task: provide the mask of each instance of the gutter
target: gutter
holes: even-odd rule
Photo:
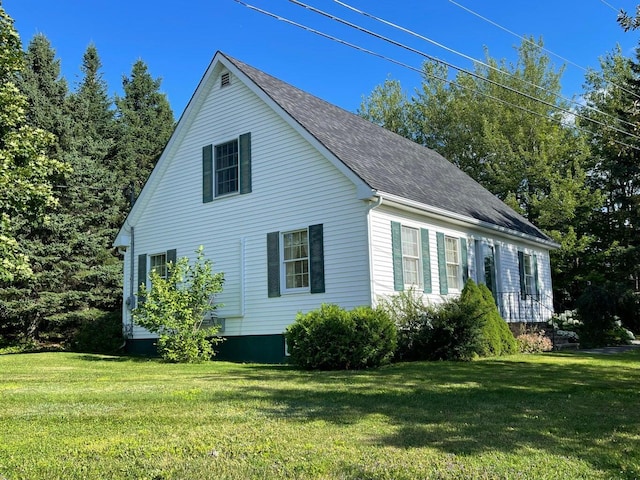
[[[541,244],[551,249],[557,249],[561,246],[552,240],[542,238],[516,230],[501,226],[464,215],[459,214],[443,209],[424,204],[395,195],[382,192],[376,192],[380,198],[384,197],[387,201],[391,202],[398,208],[413,211],[418,211],[423,214],[436,218],[445,218],[449,221],[464,226],[472,225],[491,232],[498,232],[502,234],[520,238],[523,241],[528,243]]]

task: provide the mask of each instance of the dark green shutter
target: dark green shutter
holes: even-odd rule
[[[268,274],[267,278],[268,282],[268,297],[280,297],[280,255],[279,242],[280,232],[272,232],[267,234],[267,260]]]
[[[169,264],[173,265],[172,266],[176,264],[177,258],[177,253],[176,249],[171,249],[166,252],[167,272],[167,277],[168,279],[172,271],[169,269],[174,267],[169,267]]]
[[[447,273],[446,262],[445,241],[444,234],[439,232],[436,233],[437,244],[438,266],[439,274],[440,294],[444,295],[448,294],[448,286]]]
[[[461,263],[463,286],[465,285],[469,277],[468,259],[468,255],[467,238],[460,238]]]
[[[401,224],[397,222],[391,221],[392,249],[393,270],[394,284],[394,289],[397,291],[404,291],[403,267],[402,254]]]
[[[137,291],[140,292],[140,285],[143,284],[146,286],[147,272],[147,254],[139,254],[138,257],[138,274]],[[146,299],[142,296],[138,296],[138,302],[143,303]]]
[[[518,266],[519,270],[520,288],[521,296],[524,298],[526,295],[525,276],[524,253],[523,251],[518,251]]]
[[[214,174],[213,169],[213,145],[208,145],[202,148],[202,157],[203,179],[203,203],[210,202],[213,200],[213,178]]]
[[[424,293],[432,293],[431,265],[430,258],[429,235],[429,231],[426,229],[421,229],[421,245],[422,265],[423,273]]]
[[[251,175],[251,133],[247,133],[239,136],[239,146],[240,190],[240,194],[250,193],[252,190]]]
[[[309,259],[310,293],[325,293],[324,262],[323,233],[323,224],[317,224],[308,227],[309,235]]]

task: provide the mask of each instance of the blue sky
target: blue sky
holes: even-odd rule
[[[420,83],[420,75],[416,72],[361,52],[254,11],[232,0],[190,0],[186,2],[154,0],[3,0],[2,5],[15,22],[25,47],[35,33],[44,33],[51,42],[62,64],[63,73],[73,90],[79,79],[81,59],[86,47],[93,41],[103,62],[103,73],[112,93],[121,93],[122,76],[130,74],[132,63],[141,58],[146,62],[152,75],[162,78],[162,89],[167,95],[177,118],[181,114],[215,52],[220,50],[339,106],[355,112],[364,97],[388,77],[398,79],[410,94]],[[629,0],[489,0],[455,0],[461,5],[515,33],[544,38],[546,48],[580,66],[598,68],[598,58],[620,44],[627,55],[633,55],[640,33],[625,33],[616,23],[616,8],[634,12],[636,3]],[[422,35],[471,57],[483,60],[485,46],[492,57],[516,60],[514,47],[521,42],[518,38],[464,10],[450,0],[342,0],[348,4]],[[287,0],[243,0],[250,4],[418,68],[424,58],[310,11]],[[332,0],[301,0],[305,3],[461,67],[471,69],[473,62],[349,10]],[[585,71],[569,63],[563,76],[563,91],[566,96],[581,95]],[[551,55],[553,63],[559,67],[566,62]]]

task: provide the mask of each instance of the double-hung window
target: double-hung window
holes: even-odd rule
[[[215,147],[215,195],[219,196],[238,192],[239,169],[238,156],[238,140],[233,140]]]
[[[309,288],[309,256],[308,229],[296,231],[283,233],[283,253],[285,289],[287,290]]]
[[[395,291],[402,291],[407,287],[416,287],[424,293],[432,293],[430,253],[429,244],[429,231],[424,228],[409,227],[398,222],[391,221],[391,238],[393,273],[393,286]]]
[[[215,145],[211,144],[203,147],[202,152],[202,173],[203,203],[212,202],[215,198],[238,194],[246,194],[252,192],[251,167],[251,133],[246,133],[233,140]]]
[[[539,294],[537,264],[537,258],[535,254],[527,253],[519,250],[518,255],[520,282],[521,295],[524,297],[532,295],[536,295]]]
[[[150,267],[150,271],[155,272],[162,278],[167,278],[167,257],[165,252],[160,254],[154,254],[149,256]]]
[[[458,238],[445,236],[445,252],[446,264],[447,284],[449,289],[459,290],[460,288],[461,277],[460,272],[461,271],[459,242]]]
[[[403,277],[405,285],[419,286],[421,285],[420,264],[420,244],[419,229],[403,226],[402,227],[402,253]]]
[[[284,293],[307,293],[316,294],[325,292],[324,255],[324,231],[323,224],[315,224],[301,229],[282,232],[276,231],[267,234],[267,284],[269,297],[278,297]]]

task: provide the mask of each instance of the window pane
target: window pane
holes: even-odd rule
[[[448,287],[452,289],[460,289],[461,276],[460,273],[459,248],[459,242],[457,238],[449,237],[445,237],[445,251]]]
[[[150,255],[150,270],[157,272],[160,277],[166,278],[167,274],[166,258],[166,254],[159,254],[155,255]]]
[[[419,273],[418,269],[419,267],[419,263],[418,259],[403,257],[404,280],[405,284],[412,285],[419,285]]]
[[[236,139],[234,141],[215,146],[215,165],[216,187],[216,195],[221,195],[238,191],[238,180],[239,176],[238,165],[238,143]]]
[[[309,287],[308,245],[308,234],[307,230],[302,230],[283,234],[284,265],[285,271],[285,285],[287,289],[305,288]]]
[[[402,227],[402,247],[403,255],[415,257],[419,257],[418,233],[417,229],[405,227]]]

